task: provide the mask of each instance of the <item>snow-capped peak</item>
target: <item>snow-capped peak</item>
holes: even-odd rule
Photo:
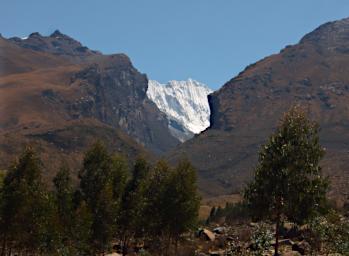
[[[204,84],[201,83],[192,79],[188,79],[187,81],[180,81],[172,80],[165,84],[162,84],[154,80],[149,80],[147,94],[148,98],[156,104],[161,111],[165,113],[170,121],[171,126],[171,121],[176,123],[176,126],[181,125],[185,129],[192,133],[196,134],[201,132],[209,126],[209,121],[210,111],[208,103],[207,96],[213,91]]]

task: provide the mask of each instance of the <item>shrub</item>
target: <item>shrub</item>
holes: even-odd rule
[[[253,233],[251,239],[251,243],[250,248],[253,252],[253,255],[262,255],[265,250],[269,249],[272,243],[273,237],[273,233],[269,230],[265,224],[260,224]]]
[[[339,215],[333,211],[327,215],[322,217],[318,217],[311,221],[309,226],[311,233],[307,236],[314,250],[322,250],[327,253],[341,253],[346,256],[349,251],[349,221],[346,219],[344,219]]]

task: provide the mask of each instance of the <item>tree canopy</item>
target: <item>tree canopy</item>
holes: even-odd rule
[[[291,221],[301,224],[306,220],[312,217],[322,210],[326,204],[326,194],[328,187],[328,179],[322,176],[321,168],[319,164],[325,152],[319,141],[319,127],[316,123],[309,120],[303,111],[298,107],[293,107],[290,111],[285,114],[274,134],[270,136],[266,144],[262,146],[259,155],[259,161],[255,171],[254,179],[247,187],[244,194],[244,198],[247,205],[255,218],[268,218],[277,222],[277,229],[281,218],[286,218]]]

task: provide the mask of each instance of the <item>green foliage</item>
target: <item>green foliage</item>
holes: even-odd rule
[[[19,159],[7,172],[0,187],[0,225],[2,254],[25,252],[31,254],[58,255],[98,255],[110,251],[112,241],[119,240],[125,249],[138,239],[147,242],[149,237],[158,242],[167,250],[170,244],[176,243],[182,234],[194,228],[197,222],[199,203],[199,198],[197,194],[195,171],[188,161],[181,161],[174,170],[164,161],[159,161],[153,169],[144,158],[140,158],[135,162],[130,179],[128,163],[122,156],[109,154],[104,145],[96,142],[86,153],[83,161],[83,165],[79,173],[80,184],[76,191],[73,187],[69,168],[63,165],[57,173],[53,180],[53,191],[48,191],[41,180],[42,164],[35,152],[30,148],[26,149]]]
[[[187,160],[182,160],[175,169],[171,169],[166,162],[162,161],[158,162],[152,171],[147,185],[146,194],[146,202],[145,215],[147,219],[147,223],[146,227],[148,236],[157,241],[158,244],[162,245],[162,250],[166,256],[172,243],[176,245],[182,234],[196,228],[197,222],[200,199],[197,194],[196,179],[196,174],[194,168]]]
[[[106,251],[113,237],[113,231],[116,227],[117,221],[118,210],[120,206],[120,202],[121,194],[125,185],[126,177],[126,165],[124,160],[120,157],[112,157],[107,151],[105,147],[102,143],[98,142],[92,146],[92,147],[85,155],[83,163],[83,167],[79,173],[82,198],[86,203],[89,208],[92,215],[91,238],[92,247],[96,249],[96,252],[104,252]]]
[[[92,233],[93,216],[90,209],[87,205],[85,201],[82,201],[79,205],[75,212],[75,222],[73,226],[73,232],[72,239],[74,244],[72,245],[77,253],[74,255],[92,255],[92,252],[95,251],[90,242],[91,241]]]
[[[146,180],[148,173],[149,175],[150,166],[144,158],[137,159],[132,172],[132,178],[128,182],[123,193],[121,201],[121,212],[119,224],[121,233],[120,235],[123,239],[125,244],[127,244],[130,237],[134,236],[138,237],[142,235],[144,230],[142,228],[145,224],[144,212],[145,202],[145,197],[144,193],[146,184]]]
[[[319,163],[324,155],[324,151],[319,142],[319,126],[315,123],[308,120],[304,113],[298,108],[294,107],[285,115],[275,133],[271,135],[268,141],[260,150],[258,166],[256,167],[254,179],[246,188],[244,194],[244,199],[253,216],[258,219],[267,218],[276,221],[276,237],[278,237],[278,228],[282,217],[285,217],[291,221],[300,224],[313,217],[325,210],[326,202],[326,194],[329,185],[328,179],[322,177]],[[276,243],[276,251],[279,244]]]
[[[72,226],[73,216],[73,190],[71,182],[69,167],[63,165],[53,180],[55,191],[54,193],[56,202],[58,215],[61,226],[64,228],[64,235],[69,236],[71,235],[71,231],[69,229],[70,226]]]
[[[173,216],[165,216],[170,210],[170,202],[171,198],[167,197],[169,193],[165,190],[169,183],[170,185],[170,176],[172,171],[166,162],[161,160],[155,166],[151,171],[149,175],[148,181],[146,185],[145,196],[145,208],[144,215],[147,216],[146,230],[149,237],[153,238],[159,238],[164,236],[168,232],[169,228],[168,219],[166,218],[171,218]]]
[[[169,179],[169,183],[166,188],[165,197],[167,200],[167,211],[165,214],[170,221],[169,226],[170,232],[175,239],[178,239],[180,235],[190,230],[192,230],[196,227],[198,219],[198,212],[200,204],[200,199],[197,193],[196,176],[196,172],[194,168],[187,159],[180,161]]]
[[[51,198],[41,180],[41,170],[42,166],[38,157],[31,148],[26,148],[20,157],[18,161],[13,164],[10,169],[4,180],[1,196],[2,196],[1,213],[1,230],[4,248],[9,241],[11,241],[11,247],[15,248],[19,250],[24,249],[34,252],[39,250],[43,251],[51,249],[53,235],[49,231],[49,226],[51,221],[52,203]]]
[[[349,252],[349,220],[341,218],[341,216],[332,211],[325,216],[317,217],[312,220],[309,225],[309,229],[311,230],[311,234],[308,237],[311,243],[312,247],[318,250],[322,250],[327,253],[340,253],[344,255]]]
[[[58,250],[61,254],[65,255],[69,255],[73,250],[71,245],[73,242],[73,237],[75,221],[73,199],[73,195],[74,193],[70,176],[70,171],[68,167],[64,164],[56,175],[53,180],[54,186],[55,189],[53,193],[55,202],[57,223],[56,230],[58,238],[57,245]]]
[[[288,217],[288,219],[297,223],[301,223],[321,210],[326,200],[326,192],[328,188],[328,179],[321,177],[321,168],[318,163],[322,158],[324,154],[324,149],[320,146],[318,133],[319,129],[318,125],[308,120],[302,111],[297,108],[292,108],[285,116],[277,130],[269,139],[269,141],[262,147],[259,157],[259,163],[255,172],[255,178],[249,185],[245,191],[244,197],[247,204],[253,212],[256,217],[267,217],[275,218],[278,212]]]
[[[263,255],[264,251],[270,248],[270,247],[272,243],[273,236],[272,232],[264,225],[262,224],[257,226],[256,231],[255,229],[251,238],[251,244],[250,248],[252,251],[253,255]]]

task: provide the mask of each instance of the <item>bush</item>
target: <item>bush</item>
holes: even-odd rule
[[[316,218],[312,220],[309,226],[311,232],[308,236],[308,239],[312,245],[313,249],[320,251],[321,250],[327,253],[341,253],[346,256],[349,251],[349,221],[346,219],[344,219],[339,215],[332,210],[328,215]]]
[[[269,230],[265,224],[260,224],[253,233],[251,239],[251,243],[250,248],[253,252],[253,255],[262,255],[265,250],[269,249],[272,243],[273,237],[273,233]]]

